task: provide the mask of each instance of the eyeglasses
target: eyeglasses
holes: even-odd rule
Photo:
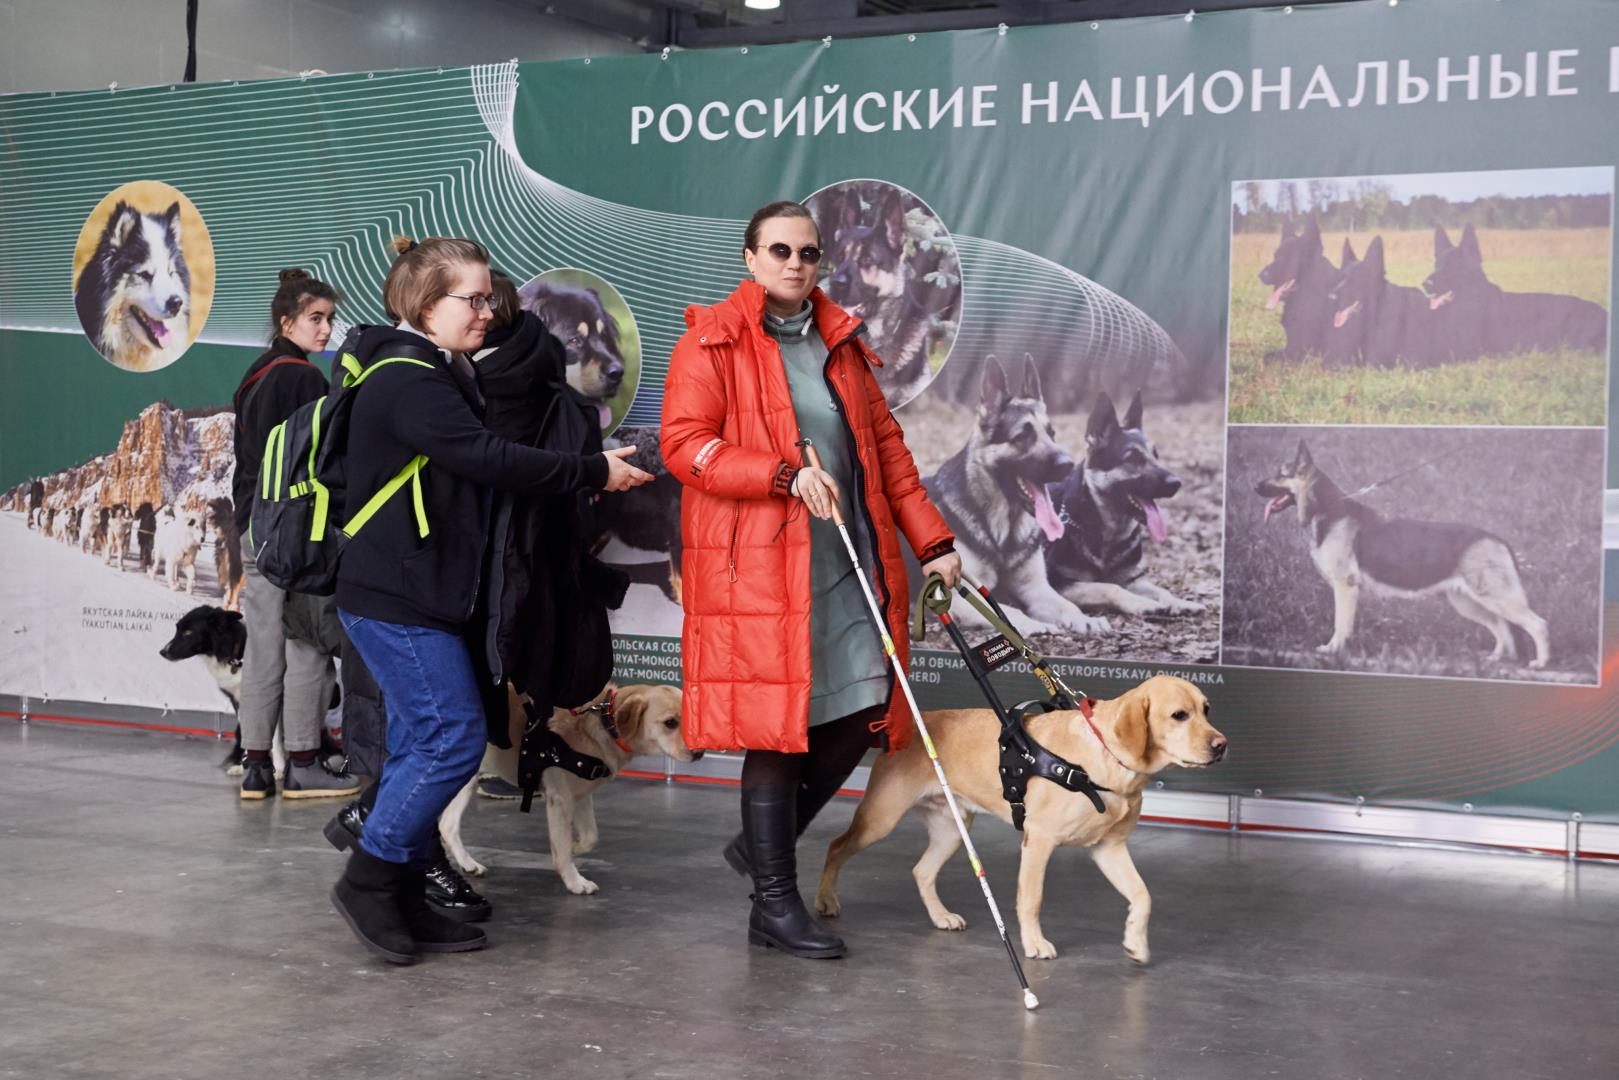
[[[451,292],[444,295],[466,300],[474,312],[481,312],[485,310],[495,311],[499,309],[499,299],[498,295],[468,294]]]
[[[776,261],[784,263],[788,261],[794,253],[794,249],[787,244],[778,242],[768,245],[765,249]],[[807,245],[796,250],[802,263],[809,265],[817,264],[823,256],[822,249],[814,245]]]

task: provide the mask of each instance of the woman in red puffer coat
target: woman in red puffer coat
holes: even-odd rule
[[[743,255],[752,278],[713,307],[687,309],[687,329],[672,354],[663,403],[660,447],[667,467],[682,483],[684,735],[693,748],[746,750],[742,779],[743,831],[724,852],[729,865],[755,882],[749,941],[807,957],[841,957],[844,943],[809,915],[797,890],[795,841],[875,741],[892,751],[908,744],[913,727],[831,515],[840,505],[892,636],[906,660],[908,588],[898,533],[903,533],[927,572],[939,571],[952,586],[961,569],[949,529],[928,496],[870,367],[880,362],[861,338],[864,326],[814,287],[821,243],[813,217],[801,204],[780,201],[758,210],[747,227]],[[805,438],[816,445],[823,468],[808,467],[801,448]]]

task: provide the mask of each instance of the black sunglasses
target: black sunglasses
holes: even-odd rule
[[[807,245],[796,250],[802,263],[809,265],[818,264],[823,254],[822,249],[814,245]],[[776,260],[784,263],[794,254],[794,249],[787,244],[778,242],[769,245],[764,249]]]

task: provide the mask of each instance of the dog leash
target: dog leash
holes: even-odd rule
[[[1012,625],[988,589],[965,572],[955,590],[988,621],[998,636],[976,647],[969,646],[949,610],[952,594],[939,574],[930,574],[916,598],[910,630],[914,641],[924,640],[923,609],[932,610],[946,628],[1004,727],[1001,742],[1003,791],[1013,808],[1015,828],[1022,830],[1023,798],[1028,780],[1038,776],[1087,797],[1098,813],[1106,812],[1099,793],[1112,791],[1093,782],[1084,769],[1051,753],[1028,735],[1022,719],[1029,710],[1052,711],[1052,707],[1080,712],[1104,752],[1127,773],[1136,773],[1113,751],[1093,720],[1094,698],[1075,693]],[[1018,656],[1028,662],[1051,696],[1049,701],[1024,701],[1007,711],[987,679],[988,673]]]
[[[590,713],[598,713],[606,733],[622,751],[634,757],[635,752],[622,737],[616,721],[616,688],[610,690],[607,698],[594,704],[569,710],[571,715],[576,717]]]
[[[1431,465],[1460,453],[1464,448],[1457,448],[1422,462],[1417,465],[1370,484],[1346,496],[1351,499],[1357,498],[1377,488]]]

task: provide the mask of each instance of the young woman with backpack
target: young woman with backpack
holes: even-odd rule
[[[259,574],[251,543],[242,545],[244,579],[242,606],[247,639],[243,661],[239,721],[244,758],[240,798],[258,800],[277,794],[270,749],[276,725],[280,723],[288,757],[281,792],[285,798],[342,797],[359,791],[362,783],[347,771],[333,771],[320,756],[321,730],[332,692],[333,672],[329,658],[312,644],[285,636],[282,620],[288,594]],[[331,286],[300,269],[284,269],[271,306],[274,334],[271,344],[248,368],[233,399],[236,414],[233,507],[238,534],[247,537],[268,433],[300,407],[328,393],[328,380],[308,356],[327,347],[338,295]]]
[[[369,328],[352,343],[360,368],[368,369],[401,348],[428,362],[388,364],[371,374],[353,402],[344,454],[348,488],[344,517],[351,514],[417,456],[427,458],[419,493],[390,498],[347,542],[338,565],[336,595],[342,626],[383,691],[387,709],[388,756],[374,807],[331,898],[362,944],[389,963],[412,964],[418,952],[461,952],[486,945],[482,929],[441,916],[426,904],[424,875],[438,816],[477,769],[486,739],[486,719],[466,638],[483,590],[495,489],[533,495],[626,490],[651,478],[625,461],[631,449],[586,455],[553,452],[515,444],[490,432],[482,421],[484,401],[470,356],[482,346],[494,303],[488,257],[476,242],[436,237],[417,243],[401,238],[384,287],[384,306],[398,326]]]

